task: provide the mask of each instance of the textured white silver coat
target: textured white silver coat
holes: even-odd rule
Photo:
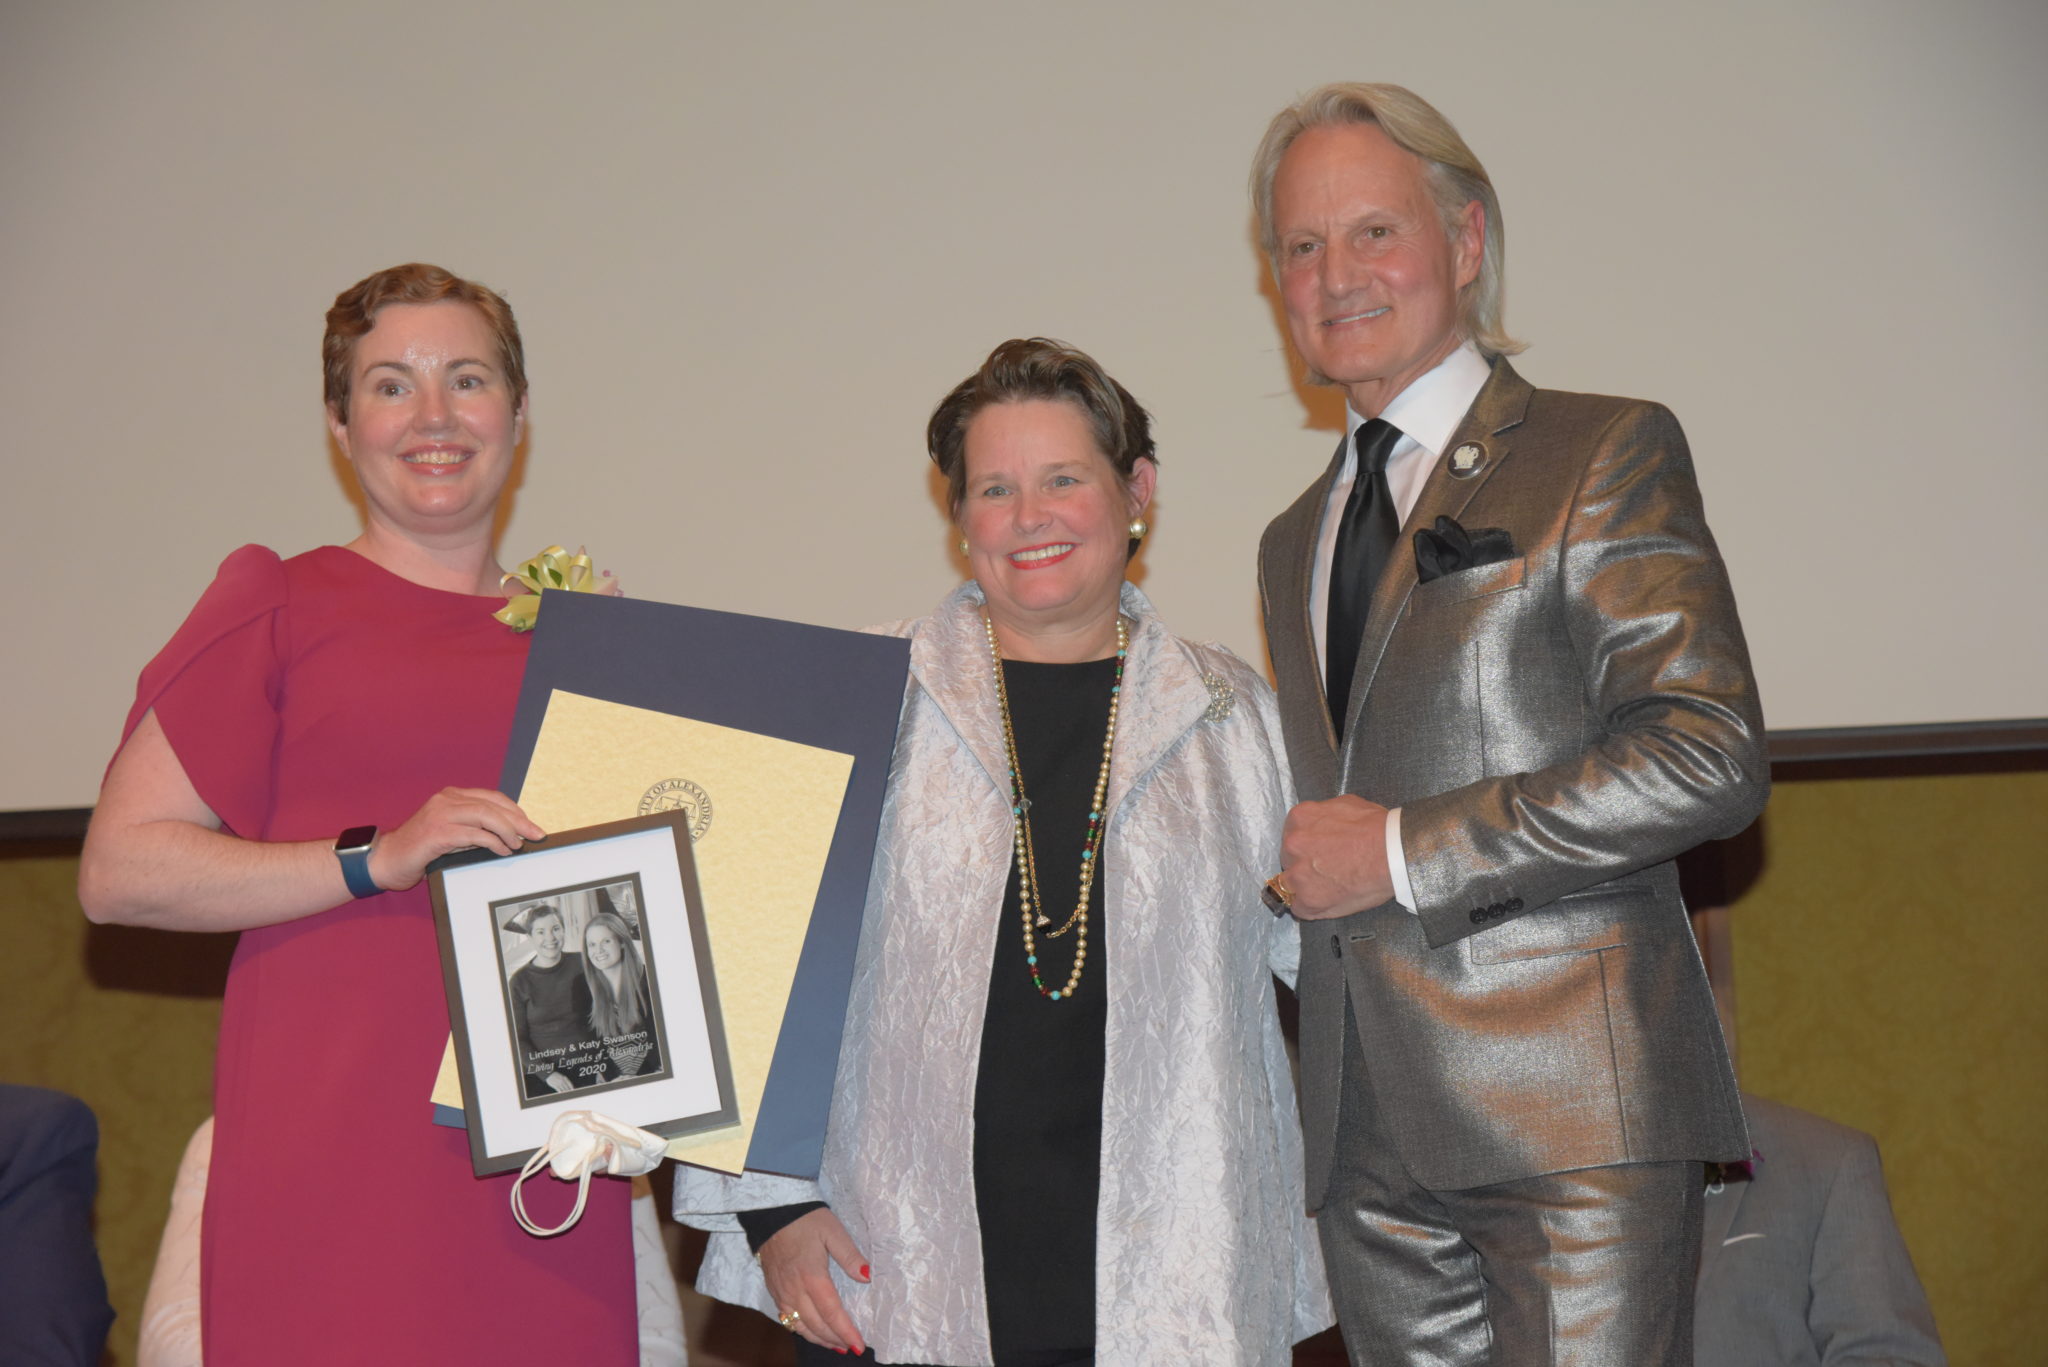
[[[1278,836],[1292,797],[1274,697],[1264,680],[1229,651],[1171,637],[1137,589],[1125,585],[1122,610],[1133,619],[1113,761],[1103,870],[1109,991],[1097,1245],[1097,1361],[1105,1366],[1286,1363],[1291,1343],[1331,1323],[1318,1250],[1303,1211],[1300,1144],[1291,1076],[1276,1019],[1272,974],[1293,981],[1299,942],[1291,919],[1276,921],[1259,905],[1260,884],[1278,864]],[[676,1217],[712,1232],[697,1285],[707,1295],[777,1313],[731,1211],[815,1199],[828,1200],[874,1268],[870,1286],[833,1272],[852,1317],[882,1361],[988,1364],[990,1351],[972,1158],[974,1098],[994,937],[1021,932],[1001,914],[1012,838],[1002,734],[976,585],[965,584],[929,617],[883,629],[912,640],[911,672],[857,961],[820,1182],[678,1168]]]

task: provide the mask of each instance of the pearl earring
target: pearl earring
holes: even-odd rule
[[[1128,532],[1131,540],[1142,540],[1147,534],[1149,530],[1149,525],[1143,517],[1133,519],[1128,526]]]
[[[960,552],[963,557],[969,555],[970,549],[968,540],[963,536],[958,543],[958,547]]]

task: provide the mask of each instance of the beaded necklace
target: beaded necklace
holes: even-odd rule
[[[1104,809],[1128,639],[1127,629],[1121,613],[1117,618],[1117,646],[1106,732],[1081,857],[1078,899],[1074,910],[1059,928],[1048,933],[1047,940],[1075,930],[1075,961],[1065,984],[1057,990],[1046,987],[1038,968],[1036,930],[1052,923],[1044,911],[1035,861],[1035,849],[1028,813],[1031,804],[1025,792],[1011,718],[1000,648],[992,621],[984,610],[984,621],[1003,726],[1012,801],[1015,859],[1018,868],[1024,944],[1032,978],[1041,995],[1053,1001],[1071,997],[1081,978],[1087,952],[1087,912],[1105,829]]]

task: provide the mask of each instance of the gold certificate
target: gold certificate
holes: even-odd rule
[[[664,810],[687,811],[740,1119],[737,1125],[671,1142],[669,1155],[734,1174],[741,1171],[853,764],[852,755],[664,713],[607,702],[557,689],[551,693],[518,802],[543,830],[569,830]],[[434,1102],[459,1108],[462,1098],[450,1048],[434,1090]]]

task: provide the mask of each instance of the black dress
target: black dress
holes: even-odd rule
[[[1051,924],[1036,930],[1039,979],[1063,998],[1050,1001],[1034,982],[1023,942],[1019,871],[1012,863],[992,962],[976,1091],[974,1171],[991,1340],[997,1367],[1043,1367],[1092,1361],[1095,1327],[1095,1252],[1106,1019],[1107,941],[1101,872],[1090,890],[1087,961],[1071,997],[1065,995],[1079,928],[1048,940],[1074,909],[1116,667],[1114,658],[1073,664],[1004,662],[1013,731],[1028,797],[1040,895]],[[740,1213],[755,1250],[776,1229],[819,1203]],[[850,1361],[799,1339],[798,1363]]]
[[[991,971],[975,1103],[975,1180],[992,1341],[1000,1360],[1006,1352],[1090,1349],[1094,1343],[1096,1210],[1099,1188],[1107,962],[1102,875],[1089,894],[1087,958],[1073,996],[1049,1001],[1032,978],[1023,940],[1018,868],[1011,868]],[[1038,974],[1045,988],[1063,992],[1074,961],[1077,929],[1049,941],[1076,905],[1090,808],[1100,764],[1116,661],[1112,659],[1074,664],[1004,663],[1013,728],[1027,795],[1040,891],[1051,924],[1037,931]]]

